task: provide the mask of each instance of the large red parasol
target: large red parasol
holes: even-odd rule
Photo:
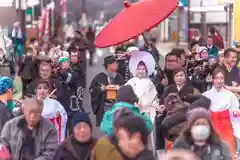
[[[162,21],[172,13],[178,5],[178,0],[141,0],[137,3],[129,4],[126,0],[124,3],[124,7],[101,31],[96,37],[95,42],[96,47],[103,48],[116,45],[133,38],[154,27]]]

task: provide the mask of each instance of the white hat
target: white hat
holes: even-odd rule
[[[61,55],[65,57],[69,57],[69,52],[65,51],[62,51]]]
[[[218,56],[224,54],[224,49],[220,50],[218,52]]]
[[[43,51],[40,51],[39,54],[41,56],[45,56],[47,54]]]
[[[134,46],[129,47],[127,48],[127,52],[139,51],[139,48]]]
[[[15,27],[19,27],[20,25],[20,21],[16,21],[18,22],[14,22],[13,26]]]

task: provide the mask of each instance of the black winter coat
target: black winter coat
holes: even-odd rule
[[[5,105],[1,100],[0,103],[0,131],[2,131],[3,127],[4,126],[6,122],[12,118],[13,118],[13,116],[11,112],[9,110],[7,106],[8,105]]]
[[[86,154],[79,157],[79,155],[74,148],[73,143],[73,137],[71,136],[64,140],[57,150],[56,153],[56,154],[53,160],[90,160],[91,158],[92,148],[93,148],[95,144],[95,140],[92,140],[92,143],[89,143],[89,145],[85,145],[87,152]],[[81,152],[80,149],[79,152]]]

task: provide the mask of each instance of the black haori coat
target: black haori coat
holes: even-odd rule
[[[68,116],[72,116],[75,112],[80,111],[84,111],[83,105],[82,107],[83,102],[85,87],[85,77],[80,77],[78,72],[71,69],[68,71],[60,71],[56,76],[58,79],[61,85],[61,90],[63,94],[59,94],[57,98],[58,98],[58,101],[62,104],[66,111],[68,115]]]
[[[108,84],[109,86],[108,77],[106,74],[107,73],[102,72],[95,76],[91,83],[90,88],[89,86],[89,90],[91,97],[91,104],[92,110],[94,114],[95,116],[96,114],[96,125],[99,126],[102,120],[104,112],[104,101],[106,100],[106,96],[105,92],[101,91],[101,85],[107,86]],[[119,74],[117,74],[113,81],[112,85],[118,85],[120,86],[124,84],[124,80],[122,76]]]
[[[176,84],[169,85],[164,91],[161,98],[161,104],[165,103],[164,102],[164,99],[171,93],[177,93],[180,98],[185,101],[184,98],[185,100],[187,96],[192,95],[196,95],[200,94],[199,90],[198,90],[191,85],[192,84],[187,83],[179,90],[178,91]]]

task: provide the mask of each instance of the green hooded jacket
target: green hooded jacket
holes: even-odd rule
[[[151,133],[153,129],[152,123],[149,117],[143,113],[140,113],[139,108],[138,108],[135,106],[125,102],[118,102],[114,104],[108,111],[104,113],[104,116],[100,126],[100,130],[108,136],[110,136],[112,134],[113,126],[113,116],[115,111],[119,108],[123,108],[123,107],[127,108],[136,116],[143,118],[145,120],[147,127],[149,131],[149,133]]]

